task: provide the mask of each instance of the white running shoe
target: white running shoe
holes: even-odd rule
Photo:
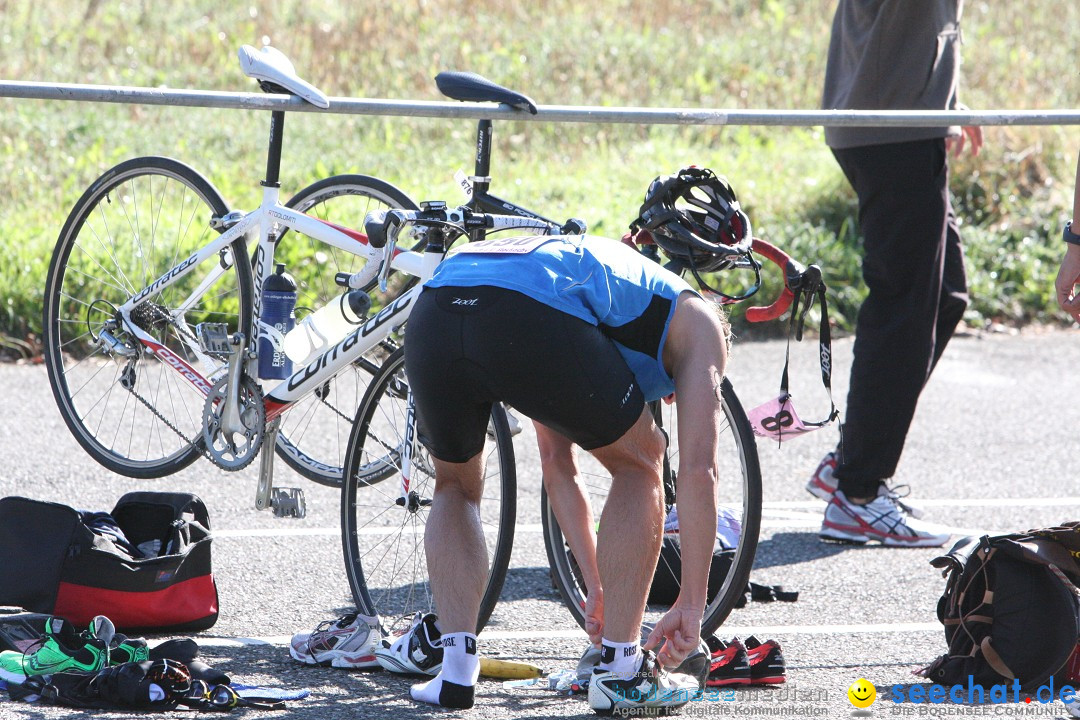
[[[408,631],[392,642],[385,639],[375,651],[375,656],[382,667],[391,672],[403,674],[436,676],[441,670],[443,655],[441,634],[436,625],[437,616],[431,613],[425,614],[417,612]]]
[[[290,643],[290,654],[295,660],[307,664],[353,669],[368,669],[381,667],[374,654],[384,635],[378,618],[361,615],[357,613],[349,613],[336,620],[322,621],[312,633],[300,633],[293,636]]]
[[[842,491],[836,490],[826,507],[823,523],[819,534],[822,539],[843,542],[861,544],[871,541],[877,541],[887,546],[900,547],[940,547],[949,540],[951,534],[934,532],[931,528],[906,514],[892,496],[879,494],[873,501],[865,505],[858,505],[849,501]]]
[[[692,676],[668,671],[660,666],[651,652],[644,650],[639,670],[628,678],[609,671],[605,671],[595,668],[589,685],[588,696],[590,707],[599,714],[651,715],[664,713],[683,706],[698,695],[700,688],[697,680]]]
[[[806,490],[812,495],[824,501],[828,502],[837,489],[838,481],[834,474],[838,464],[838,459],[835,452],[829,452],[821,461],[806,485]]]
[[[835,452],[830,452],[822,459],[817,468],[806,484],[806,490],[812,495],[828,503],[838,487],[838,480],[835,476],[835,471],[838,465],[838,458]],[[924,517],[922,509],[901,500],[907,493],[900,494],[897,490],[909,488],[904,484],[890,487],[883,483],[878,488],[877,496],[889,496],[907,514],[916,519]]]

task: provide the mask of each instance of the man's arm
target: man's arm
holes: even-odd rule
[[[700,297],[685,293],[681,298],[669,331],[665,352],[665,363],[670,367],[676,386],[679,445],[679,471],[676,488],[682,558],[681,591],[675,604],[656,626],[644,647],[651,648],[666,640],[658,656],[664,665],[676,665],[697,647],[701,621],[707,598],[707,587],[716,530],[716,457],[721,418],[721,383],[726,365],[727,331],[714,309]]]
[[[1080,282],[1080,245],[1069,243],[1062,261],[1055,283],[1058,305],[1080,323],[1080,296],[1074,292],[1076,287]],[[1074,198],[1071,231],[1080,236],[1080,155],[1078,155],[1077,168],[1074,190]]]

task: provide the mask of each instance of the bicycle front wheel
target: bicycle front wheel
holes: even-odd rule
[[[735,549],[728,553],[731,563],[723,579],[710,578],[711,596],[705,609],[702,625],[703,637],[711,634],[722,624],[743,594],[747,585],[757,546],[761,512],[761,477],[755,441],[751,426],[729,382],[725,377],[722,387],[722,408],[724,421],[721,425],[717,457],[717,500],[723,516],[738,518],[738,530],[729,522],[725,547],[734,543]],[[578,624],[584,627],[584,606],[587,594],[577,563],[564,538],[546,494],[542,490],[541,507],[544,540],[554,581],[567,607]],[[675,404],[654,403],[654,416],[669,436],[665,473],[665,508],[669,513],[677,504],[678,443]],[[599,519],[610,488],[611,478],[602,467],[591,458],[582,458],[581,478],[589,496],[595,518]],[[660,560],[658,572],[666,571],[678,582],[681,566],[677,542],[671,542]],[[666,605],[648,604],[643,622],[652,626],[668,609]],[[731,534],[737,535],[737,542],[732,542]]]
[[[137,478],[160,477],[182,469],[197,458],[201,450],[205,381],[214,382],[226,368],[226,359],[202,352],[194,329],[202,322],[224,323],[229,333],[250,333],[252,318],[252,278],[242,238],[168,286],[155,289],[155,281],[216,238],[220,231],[210,222],[227,214],[227,205],[213,185],[187,165],[168,158],[148,157],[129,160],[111,169],[91,185],[69,214],[53,253],[45,287],[43,323],[45,361],[52,389],[64,420],[80,444],[96,460],[114,472]],[[121,317],[117,309],[138,293],[146,293],[131,314],[131,325]],[[133,333],[135,325],[152,337],[156,348],[143,345]]]
[[[278,456],[301,475],[320,484],[336,487],[341,485],[342,467],[355,412],[374,373],[397,344],[390,339],[341,371],[313,394],[298,401],[282,418],[276,449]],[[321,180],[303,189],[287,202],[286,206],[321,220],[345,227],[360,228],[367,213],[381,209],[417,210],[417,205],[397,187],[378,179],[363,175],[338,175]],[[337,273],[356,273],[367,262],[360,256],[326,244],[297,232],[285,230],[275,251],[275,260],[286,264],[297,283],[297,313],[300,317],[323,306],[345,290],[334,282]],[[401,290],[395,283],[384,296],[373,295],[373,306],[376,310]],[[366,289],[372,293],[376,288],[373,280]]]
[[[342,488],[342,540],[347,574],[358,611],[379,617],[392,628],[417,612],[435,612],[424,545],[424,532],[434,489],[434,471],[431,457],[419,443],[406,487],[401,474],[402,448],[415,437],[415,428],[406,428],[408,384],[404,371],[404,349],[399,349],[386,360],[369,387],[357,415],[346,459],[347,479]],[[476,631],[483,629],[495,606],[504,583],[512,547],[516,514],[516,474],[512,443],[505,410],[498,403],[493,407],[484,450],[484,490],[480,510],[487,555],[488,571]]]

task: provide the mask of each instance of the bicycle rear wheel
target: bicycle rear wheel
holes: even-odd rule
[[[729,615],[746,587],[756,551],[760,526],[761,504],[761,478],[755,440],[751,427],[729,381],[725,377],[722,387],[722,407],[724,419],[720,432],[717,460],[718,474],[718,505],[729,508],[740,521],[740,529],[730,568],[706,607],[702,623],[703,636],[713,633]],[[584,627],[584,605],[587,594],[575,559],[564,539],[546,494],[541,492],[541,509],[544,540],[554,581],[567,607],[578,624]],[[653,403],[654,416],[669,435],[665,479],[666,491],[665,510],[671,511],[673,499],[677,508],[677,495],[673,495],[678,471],[678,443],[675,404]],[[610,475],[591,457],[581,457],[581,478],[591,501],[595,518],[599,519],[611,484]],[[647,605],[644,622],[650,625],[655,624],[669,608],[662,605]],[[676,580],[680,577],[678,568],[668,566]],[[660,563],[669,562],[662,557]]]
[[[342,468],[355,412],[375,372],[397,345],[393,340],[388,340],[343,370],[312,395],[301,399],[283,415],[276,447],[277,454],[296,472],[320,484],[337,487],[341,484]],[[338,175],[321,180],[303,189],[287,202],[286,206],[324,221],[351,228],[361,228],[367,212],[391,208],[414,210],[418,207],[405,193],[389,183],[364,175]],[[305,314],[322,307],[345,290],[333,281],[337,273],[356,273],[366,262],[364,258],[287,229],[281,234],[274,260],[285,263],[297,283],[297,313],[300,320]],[[374,292],[372,307],[377,310],[402,290],[395,282],[384,295]],[[366,289],[373,293],[376,288],[373,280]]]
[[[420,444],[413,460],[406,498],[402,492],[401,459],[403,444],[412,439],[415,429],[405,428],[409,386],[404,373],[404,354],[401,348],[387,359],[370,385],[359,410],[346,457],[347,482],[342,485],[342,538],[346,569],[356,606],[363,613],[380,616],[390,626],[419,612],[435,612],[424,545],[424,531],[434,487],[434,471],[430,456]],[[488,573],[476,630],[480,632],[493,611],[504,582],[512,547],[516,515],[516,473],[512,443],[505,411],[498,403],[493,408],[484,451],[484,491],[480,511],[487,551]]]
[[[227,214],[227,205],[212,184],[187,165],[168,158],[148,157],[126,161],[106,172],[87,189],[70,213],[55,246],[46,282],[43,319],[45,365],[60,412],[75,438],[94,459],[114,472],[137,478],[159,477],[178,471],[195,460],[200,453],[206,391],[191,369],[211,383],[226,369],[226,359],[201,352],[194,327],[203,322],[225,323],[229,333],[250,333],[252,318],[252,278],[242,237],[165,289],[143,290],[219,235],[210,220]],[[140,344],[116,310],[140,291],[147,294],[132,313],[131,321],[154,338],[154,350]]]

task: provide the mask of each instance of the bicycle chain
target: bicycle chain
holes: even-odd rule
[[[127,386],[121,383],[127,390],[153,414],[158,418],[190,447],[198,449],[202,456],[216,466],[229,470],[239,470],[245,468],[254,460],[258,453],[254,453],[243,466],[238,467],[226,468],[216,460],[214,456],[205,445],[199,446],[198,441],[202,436],[201,432],[193,439],[187,438],[180,429],[173,424],[167,417],[162,414],[146,399],[135,390],[133,386]]]
[[[352,423],[354,418],[347,415],[341,411],[333,405],[324,397],[319,397],[320,402],[326,405],[333,412],[343,419],[347,422]]]
[[[191,447],[199,448],[197,441],[201,436],[201,432],[194,440],[186,438],[182,431],[174,425],[163,415],[147,400],[136,391],[133,386],[129,387],[121,383],[125,388],[130,393],[169,428]],[[216,465],[217,465],[212,456],[204,445],[201,449],[202,456]]]

